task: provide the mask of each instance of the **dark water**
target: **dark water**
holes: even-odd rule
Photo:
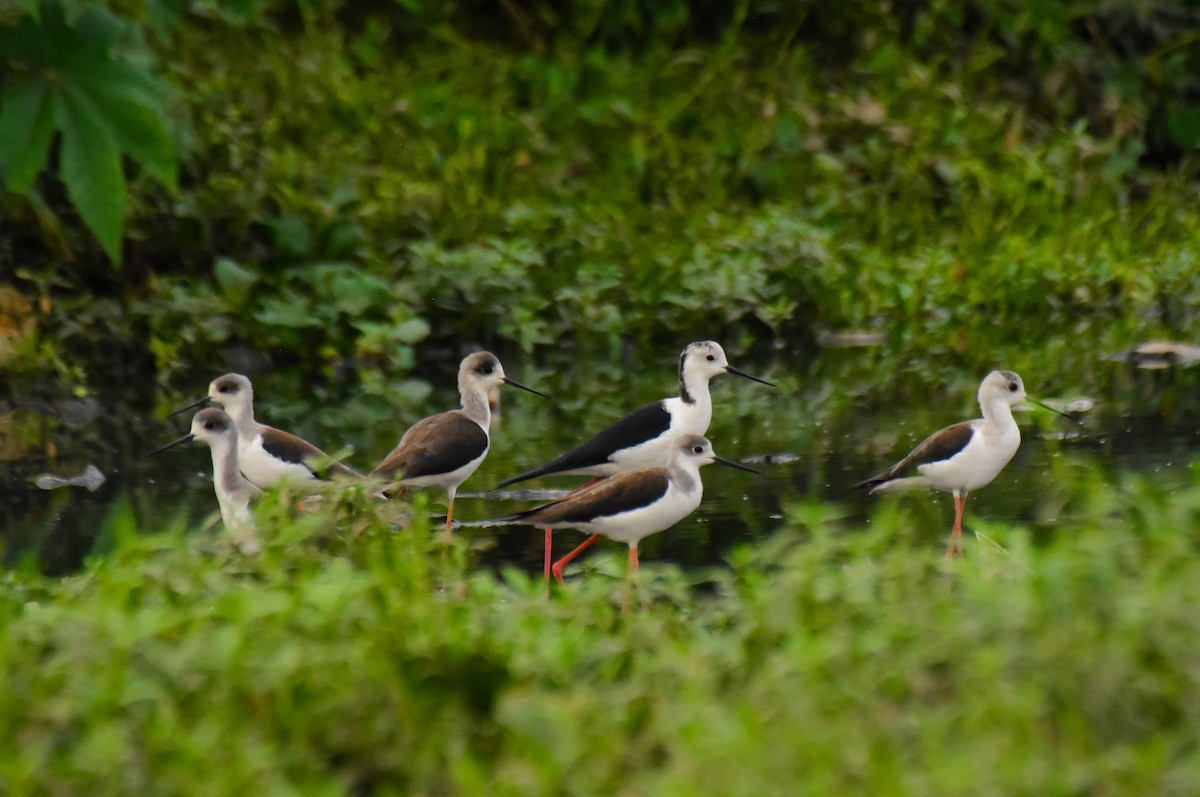
[[[849,525],[867,522],[879,501],[897,502],[934,548],[950,525],[953,509],[948,495],[925,492],[879,498],[848,490],[855,482],[887,466],[936,428],[979,414],[974,399],[979,375],[958,375],[953,382],[888,376],[873,385],[871,371],[844,351],[829,351],[803,362],[782,359],[734,364],[779,383],[777,390],[724,375],[713,381],[714,419],[709,434],[719,455],[748,462],[765,474],[761,478],[712,465],[704,469],[705,499],[695,515],[641,544],[642,560],[668,560],[692,567],[719,562],[734,544],[765,537],[779,525],[787,506],[809,497],[838,503]],[[175,524],[195,525],[216,511],[206,447],[185,447],[148,460],[145,453],[184,434],[191,414],[166,419],[167,412],[204,393],[203,377],[187,393],[158,395],[152,383],[121,385],[90,399],[18,396],[0,411],[0,535],[9,567],[25,559],[51,575],[76,571],[89,553],[104,551],[111,516],[131,510],[141,530],[151,531]],[[1140,372],[1114,364],[1090,377],[1064,381],[1054,398],[1093,397],[1097,405],[1078,424],[1044,415],[1016,414],[1023,431],[1022,449],[992,485],[970,496],[966,519],[1029,525],[1039,534],[1054,533],[1056,481],[1080,468],[1096,469],[1115,481],[1122,472],[1151,473],[1177,479],[1200,450],[1200,400],[1190,371]],[[512,377],[555,396],[552,402],[515,391],[506,392],[488,460],[461,488],[455,518],[469,522],[497,516],[531,504],[499,498],[491,489],[505,477],[552,458],[631,409],[675,392],[673,357],[633,373],[614,363],[535,368],[510,355],[505,365]],[[330,451],[352,448],[348,462],[366,471],[387,453],[412,420],[457,406],[454,371],[459,358],[450,356],[429,378],[390,382],[383,378],[302,381],[290,375],[254,374],[258,420],[295,432]],[[463,530],[490,542],[483,560],[541,569],[541,532],[520,527]],[[93,463],[107,479],[94,493],[78,486],[42,491],[32,481],[41,473],[76,476]],[[574,488],[582,480],[563,477],[514,487]],[[569,531],[556,534],[556,555],[569,551],[583,536]],[[434,507],[444,508],[444,493],[434,492]]]

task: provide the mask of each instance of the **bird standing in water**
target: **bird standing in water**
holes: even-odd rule
[[[674,442],[682,435],[705,435],[711,422],[712,404],[708,382],[717,375],[727,373],[774,387],[771,383],[731,366],[722,347],[713,340],[690,343],[681,354],[679,362],[679,396],[658,401],[630,413],[575,448],[544,465],[501,481],[497,486],[502,487],[535,478],[554,475],[580,475],[594,477],[578,489],[586,489],[602,478],[638,468],[664,465]],[[562,568],[583,550],[577,549],[551,567],[551,527],[546,527],[544,577],[549,579],[552,572],[560,582]]]
[[[629,545],[629,570],[634,574],[638,569],[638,543],[647,536],[669,528],[691,513],[699,506],[703,494],[700,467],[714,462],[753,473],[759,472],[740,464],[717,456],[708,440],[700,435],[683,435],[672,443],[666,465],[641,468],[618,474],[550,503],[500,519],[501,522],[517,523],[554,529],[570,527],[592,535],[560,564],[556,564],[554,575],[561,582],[562,565],[603,536]]]
[[[238,434],[235,422],[224,412],[214,407],[199,411],[194,417],[188,434],[152,452],[148,457],[197,439],[211,449],[214,487],[223,522],[240,549],[248,555],[254,555],[262,549],[255,533],[255,524],[250,512],[250,501],[262,495],[262,491],[245,477],[239,468],[238,453]]]
[[[1012,415],[1012,406],[1028,399],[1021,378],[1013,371],[997,370],[988,374],[978,389],[978,401],[984,417],[951,425],[932,434],[892,467],[857,484],[855,488],[869,488],[872,494],[904,489],[930,488],[950,492],[954,498],[955,518],[946,552],[947,559],[963,555],[962,522],[967,494],[991,483],[1015,454],[1021,442],[1020,430]]]
[[[482,463],[489,451],[491,411],[487,392],[494,386],[505,384],[545,397],[542,393],[522,385],[507,377],[498,358],[490,352],[477,352],[465,358],[460,365],[458,380],[462,409],[440,413],[418,421],[403,435],[398,444],[370,474],[375,477],[381,477],[403,487],[439,487],[447,490],[449,503],[445,531],[449,536],[451,528],[456,490]]]
[[[211,382],[206,396],[176,411],[173,415],[209,402],[220,404],[237,425],[239,465],[244,475],[259,488],[265,489],[282,482],[300,483],[330,477],[352,479],[363,478],[356,471],[331,459],[316,446],[290,433],[259,423],[255,420],[253,403],[254,393],[250,380],[243,375],[230,373],[217,378]]]

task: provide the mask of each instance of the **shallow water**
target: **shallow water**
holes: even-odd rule
[[[666,560],[690,567],[719,563],[733,545],[767,536],[779,525],[786,507],[808,497],[837,503],[850,525],[867,522],[879,502],[894,502],[912,521],[914,539],[927,538],[932,549],[941,544],[954,512],[948,495],[927,492],[873,497],[849,488],[895,461],[932,430],[979,414],[973,398],[979,376],[958,375],[953,385],[888,375],[872,385],[870,369],[851,353],[832,349],[806,361],[783,358],[734,364],[779,383],[777,390],[725,375],[713,381],[714,419],[709,434],[719,455],[751,463],[765,475],[758,477],[713,465],[704,469],[705,498],[699,510],[674,528],[646,540],[641,547],[643,561]],[[144,453],[185,433],[190,414],[166,419],[166,413],[204,392],[203,380],[185,395],[155,395],[152,382],[88,400],[18,400],[0,411],[0,532],[7,564],[29,559],[48,574],[76,571],[89,553],[105,550],[109,516],[128,505],[142,530],[183,522],[193,527],[216,511],[207,449],[193,445],[147,460]],[[1077,424],[1042,413],[1017,413],[1024,437],[1020,452],[991,486],[970,495],[965,520],[1030,525],[1038,536],[1053,535],[1060,508],[1055,482],[1082,468],[1096,469],[1115,481],[1122,472],[1153,473],[1182,481],[1185,468],[1200,451],[1200,408],[1191,371],[1139,372],[1116,363],[1092,376],[1089,390],[1067,390],[1047,398],[1095,397],[1098,405]],[[631,375],[612,363],[535,370],[509,356],[510,375],[555,397],[551,402],[514,390],[506,391],[489,458],[462,487],[455,518],[475,522],[532,505],[512,499],[514,490],[574,488],[582,479],[561,476],[492,492],[500,479],[552,458],[633,408],[674,393],[674,363],[665,359]],[[373,393],[352,380],[305,387],[287,376],[255,375],[258,419],[298,433],[332,452],[342,446],[354,449],[347,462],[365,470],[389,451],[408,424],[421,416],[457,406],[453,356],[439,372]],[[541,531],[522,527],[463,529],[478,541],[485,564],[511,563],[535,571],[542,567]],[[34,483],[40,474],[74,477],[94,464],[106,479],[93,493],[80,486],[42,491]],[[556,533],[556,556],[570,550],[583,536],[569,531]],[[434,508],[444,509],[444,493],[433,493]]]

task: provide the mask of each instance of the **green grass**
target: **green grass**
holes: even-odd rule
[[[1194,794],[1200,786],[1200,671],[1193,643],[1200,633],[1200,567],[1193,530],[1200,510],[1200,478],[1185,473],[1174,489],[1136,478],[1114,486],[1086,470],[1075,474],[1053,539],[1034,547],[1024,529],[976,525],[1006,547],[1004,553],[976,543],[966,564],[944,565],[937,530],[914,529],[897,502],[882,503],[866,527],[847,528],[835,506],[809,502],[791,505],[783,531],[762,544],[737,549],[726,566],[692,574],[646,561],[643,587],[651,608],[620,615],[623,566],[619,554],[593,558],[585,573],[548,599],[536,574],[475,569],[467,533],[447,552],[423,519],[394,532],[356,500],[293,521],[271,504],[259,511],[266,552],[248,561],[211,531],[139,536],[118,513],[113,547],[78,576],[54,582],[20,571],[8,574],[0,607],[0,781],[6,794],[830,794]]]

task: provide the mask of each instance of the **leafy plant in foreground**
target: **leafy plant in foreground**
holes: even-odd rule
[[[136,27],[101,8],[89,6],[69,18],[56,0],[46,0],[37,15],[29,14],[16,25],[0,27],[0,63],[11,68],[0,96],[0,172],[7,190],[33,198],[38,197],[37,176],[52,168],[51,153],[55,135],[59,135],[57,170],[70,200],[111,260],[119,263],[128,203],[122,156],[129,156],[165,187],[175,190],[177,177],[177,151],[168,131],[165,109],[166,88],[145,65],[145,48],[130,48],[141,41]],[[130,58],[132,49],[141,49],[142,60]]]
[[[618,556],[593,558],[586,576],[547,596],[538,574],[473,567],[474,547],[494,532],[465,529],[447,549],[428,521],[427,497],[416,495],[410,519],[388,518],[368,495],[348,495],[298,517],[284,493],[273,494],[256,511],[266,548],[253,560],[237,554],[225,539],[173,529],[144,537],[126,508],[109,519],[112,547],[77,577],[54,581],[23,570],[0,580],[0,780],[8,793],[171,794],[830,794],[1195,794],[1200,782],[1196,756],[1200,711],[1193,641],[1199,629],[1200,566],[1191,529],[1200,510],[1200,482],[1194,469],[1175,478],[1108,480],[1101,472],[1080,472],[1062,486],[1068,503],[1052,539],[1037,545],[1021,527],[986,527],[1005,550],[974,547],[972,558],[949,570],[910,516],[882,504],[865,526],[848,520],[836,506],[815,502],[787,505],[781,534],[734,551],[727,565],[699,575],[656,564],[644,569],[649,611],[617,614],[623,569]]]

